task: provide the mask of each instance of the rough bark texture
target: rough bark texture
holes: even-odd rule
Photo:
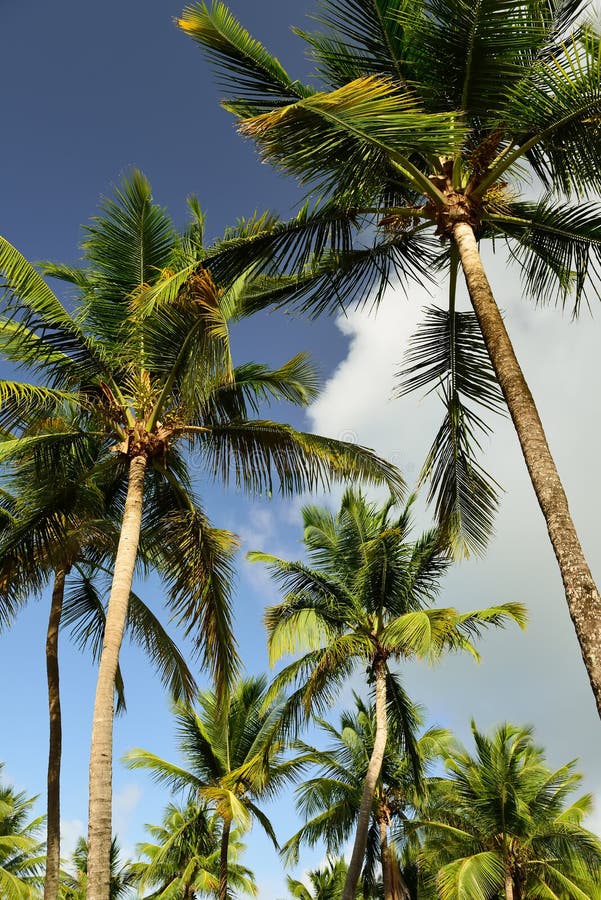
[[[373,749],[368,767],[358,816],[356,836],[346,878],[341,900],[354,900],[364,860],[374,796],[384,757],[387,738],[386,681],[386,665],[384,659],[378,659],[375,665],[375,695],[376,729]]]
[[[49,749],[47,779],[47,818],[46,867],[44,883],[44,900],[56,900],[59,888],[60,858],[60,775],[62,744],[62,732],[60,695],[58,646],[60,622],[62,611],[66,573],[64,569],[58,569],[55,574],[46,639],[46,660],[49,715]]]
[[[109,900],[110,882],[110,851],[112,836],[112,749],[114,706],[114,683],[125,625],[140,535],[146,458],[142,455],[131,458],[128,488],[107,613],[104,639],[100,662],[94,708],[90,760],[89,814],[88,833],[88,878],[86,900]]]
[[[231,823],[224,821],[221,839],[220,852],[219,887],[219,900],[227,900],[228,894],[228,860],[229,840]]]
[[[576,632],[600,717],[601,713],[601,599],[584,556],[569,510],[566,496],[550,451],[534,401],[519,365],[484,270],[472,227],[463,221],[453,226],[453,237],[458,249],[470,296],[495,371],[518,435],[523,454],[538,501],[544,516],[551,541],[559,566],[570,613]]]

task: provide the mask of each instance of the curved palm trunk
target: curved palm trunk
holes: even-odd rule
[[[227,891],[228,885],[228,856],[231,822],[224,820],[220,848],[219,888],[219,900],[227,900],[228,895]]]
[[[142,515],[144,479],[146,464],[146,456],[134,456],[130,462],[128,488],[107,613],[103,646],[100,661],[94,708],[90,760],[88,843],[88,874],[86,900],[109,900],[110,882],[110,855],[112,835],[112,749],[114,706],[114,683],[125,625],[139,541]]]
[[[569,609],[600,716],[601,712],[601,599],[585,558],[569,511],[567,499],[548,445],[535,403],[518,362],[485,273],[473,230],[469,224],[461,222],[453,225],[453,235],[460,257],[473,307],[479,322],[489,355],[517,432],[523,454],[538,501],[544,516],[551,541],[560,569]]]
[[[59,888],[60,860],[60,776],[62,741],[58,648],[59,630],[63,604],[66,574],[66,569],[58,569],[55,574],[46,639],[46,660],[49,715],[49,749],[47,779],[47,817],[46,866],[44,884],[44,900],[56,900]]]
[[[387,737],[386,682],[386,665],[384,659],[378,659],[374,667],[375,677],[375,695],[376,729],[373,749],[367,771],[358,817],[356,835],[341,900],[354,900],[364,860],[374,796],[384,757]]]

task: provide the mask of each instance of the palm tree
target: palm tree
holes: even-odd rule
[[[91,645],[92,652],[97,658],[104,631],[105,609],[97,588],[103,574],[102,560],[111,562],[117,545],[118,529],[110,517],[110,499],[118,490],[120,480],[107,485],[97,467],[98,448],[90,438],[88,452],[83,459],[67,452],[54,462],[51,470],[44,470],[43,460],[34,458],[21,460],[19,466],[5,478],[6,487],[0,501],[4,513],[0,538],[0,629],[9,624],[24,602],[52,582],[51,598],[46,640],[46,657],[49,715],[49,748],[47,778],[47,826],[44,895],[48,900],[56,900],[60,871],[60,780],[62,743],[58,643],[60,622],[71,624],[73,636],[81,646]],[[191,698],[196,688],[194,678],[177,647],[152,612],[137,595],[131,595],[126,627],[128,636],[143,647],[175,698]],[[120,671],[116,683],[119,709],[125,705]],[[160,569],[160,548],[152,548]]]
[[[206,805],[191,801],[184,808],[169,803],[161,826],[149,825],[145,826],[154,840],[137,845],[138,852],[148,860],[135,863],[131,867],[140,892],[149,900],[194,900],[198,896],[217,896],[219,888],[220,844],[221,839],[217,820]],[[230,833],[228,848],[228,885],[251,896],[258,895],[252,872],[239,864],[238,859],[245,848],[235,830]],[[151,894],[145,893],[150,888]]]
[[[341,713],[339,728],[322,719],[317,720],[320,728],[331,742],[323,751],[298,740],[295,745],[303,761],[319,768],[317,773],[296,788],[298,809],[305,817],[305,824],[284,846],[283,851],[287,860],[296,864],[302,842],[312,846],[324,840],[328,854],[341,851],[355,829],[366,775],[374,745],[377,728],[374,709],[355,694],[355,709]],[[441,756],[450,736],[446,730],[431,728],[414,740],[414,759],[403,753],[402,722],[397,721],[392,709],[385,752],[372,806],[362,877],[363,888],[375,889],[377,863],[379,859],[382,876],[382,891],[384,900],[412,900],[402,872],[397,851],[389,836],[390,827],[396,823],[401,831],[403,820],[422,804],[425,794],[424,771],[435,759]],[[411,717],[417,722],[421,719],[416,709]]]
[[[303,508],[304,540],[312,567],[300,562],[288,562],[263,553],[249,553],[251,560],[265,562],[285,592],[284,602],[266,609],[270,662],[274,663],[284,655],[301,652],[300,658],[286,666],[273,680],[274,691],[296,682],[297,687],[288,700],[290,713],[310,715],[326,708],[359,663],[365,667],[375,695],[376,732],[362,791],[354,844],[342,900],[351,900],[355,894],[365,855],[373,803],[387,744],[389,707],[398,715],[406,751],[415,755],[413,735],[415,722],[413,708],[388,662],[416,658],[438,659],[446,650],[461,649],[478,656],[470,639],[489,625],[499,626],[511,618],[523,626],[525,619],[524,607],[514,603],[461,614],[454,609],[431,607],[451,558],[438,528],[428,531],[412,544],[409,540],[411,502],[395,516],[393,500],[380,508],[352,490],[346,491],[337,517],[328,510],[310,506]]]
[[[166,761],[145,750],[133,749],[123,759],[128,768],[142,768],[150,770],[155,780],[168,784],[174,791],[188,791],[191,797],[209,803],[222,823],[219,884],[219,899],[226,900],[228,887],[228,851],[231,827],[235,824],[243,831],[250,826],[252,818],[256,818],[277,848],[277,840],[269,819],[256,803],[261,800],[272,797],[282,785],[293,778],[299,764],[285,758],[283,703],[282,698],[268,699],[266,677],[258,676],[241,679],[224,702],[217,690],[200,692],[198,700],[199,711],[176,703],[175,713],[180,749],[186,761],[187,768]]]
[[[477,463],[478,435],[489,429],[478,412],[507,404],[558,562],[569,608],[600,714],[601,709],[601,599],[581,549],[567,500],[535,405],[488,281],[477,245],[485,239],[507,244],[511,258],[520,263],[527,292],[538,302],[573,300],[574,315],[580,310],[589,275],[596,276],[601,258],[601,211],[589,197],[601,190],[601,148],[597,135],[601,105],[601,61],[598,30],[583,21],[587,0],[318,0],[317,32],[296,32],[308,42],[321,90],[292,79],[277,60],[245,31],[221,2],[187,6],[178,25],[209,52],[228,96],[223,105],[241,120],[240,131],[256,141],[264,160],[297,177],[315,203],[312,213],[307,206],[291,224],[271,223],[261,239],[254,235],[244,252],[265,252],[268,267],[286,266],[297,273],[299,304],[317,314],[352,299],[380,298],[392,280],[403,285],[449,271],[449,309],[431,308],[411,347],[402,391],[429,386],[439,389],[446,406],[445,419],[431,447],[421,477],[430,479],[439,519],[447,525],[459,546],[482,552],[490,532],[497,500],[494,482]],[[474,312],[461,312],[455,308],[459,270],[464,274]],[[530,180],[545,191],[540,202],[522,198],[522,185]],[[316,259],[311,273],[306,265],[312,251]]]
[[[39,895],[38,888],[42,881],[41,873],[43,866],[43,844],[38,838],[43,825],[43,817],[29,818],[31,809],[37,798],[27,798],[24,792],[15,792],[12,786],[0,784],[0,895],[7,900],[35,900]],[[0,763],[0,774],[3,767]]]
[[[591,808],[591,796],[586,794],[567,806],[567,799],[577,788],[581,780],[572,762],[554,771],[546,766],[542,749],[534,744],[531,729],[505,724],[497,727],[490,738],[471,724],[477,751],[473,755],[460,745],[450,750],[447,760],[448,777],[433,781],[427,818],[414,824],[424,833],[423,860],[435,877],[439,898],[447,900],[468,896],[477,900],[496,900],[500,895],[512,900],[539,897],[585,898],[588,880],[598,881],[601,874],[601,841],[580,824]]]
[[[46,271],[75,284],[81,304],[71,315],[37,272],[9,243],[0,238],[0,272],[4,280],[7,315],[0,326],[0,348],[8,359],[43,375],[49,387],[2,381],[3,426],[11,431],[34,411],[43,423],[48,405],[60,402],[88,417],[88,430],[96,435],[124,473],[126,487],[96,691],[90,759],[89,848],[88,900],[108,900],[111,825],[111,773],[114,684],[144,516],[173,561],[170,583],[172,606],[194,636],[201,658],[222,689],[232,682],[238,662],[233,649],[229,595],[232,536],[209,528],[203,513],[190,501],[191,485],[181,447],[195,448],[209,473],[252,492],[271,491],[275,479],[284,494],[326,483],[332,478],[352,477],[387,483],[398,492],[403,488],[398,471],[363,448],[294,431],[291,427],[248,417],[262,399],[284,399],[304,405],[315,395],[316,378],[302,355],[274,371],[253,363],[234,369],[230,357],[228,325],[244,292],[244,280],[225,293],[216,286],[206,265],[210,257],[202,250],[202,221],[194,205],[195,219],[183,238],[177,235],[165,211],[152,203],[149,183],[134,171],[89,227],[84,249],[87,267],[78,271],[65,266],[47,266]],[[49,422],[43,432],[2,442],[0,459],[27,452],[32,446],[60,453],[68,447],[80,448],[86,434],[80,428],[57,432]]]
[[[85,900],[88,877],[88,847],[84,837],[78,840],[72,858],[73,874],[63,873],[58,896],[59,900]],[[132,864],[128,862],[122,863],[120,859],[120,848],[115,836],[110,843],[110,877],[109,900],[124,900],[131,896],[131,890],[135,882]]]
[[[309,871],[307,876],[310,883],[310,889],[301,881],[287,875],[287,887],[291,896],[300,900],[337,900],[341,893],[346,876],[347,868],[344,858],[340,857],[336,859],[330,858],[327,864],[321,868]]]

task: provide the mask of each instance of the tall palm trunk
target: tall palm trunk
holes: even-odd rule
[[[374,745],[368,766],[358,817],[356,835],[341,900],[354,900],[364,860],[374,796],[384,757],[387,738],[386,679],[386,664],[384,659],[377,659],[374,667],[375,681],[375,698],[376,730]]]
[[[514,896],[513,881],[512,877],[510,873],[506,873],[505,880],[505,894],[506,900],[515,900]]]
[[[100,661],[94,708],[90,760],[88,843],[88,875],[86,900],[109,900],[110,882],[110,854],[112,835],[112,751],[114,704],[114,686],[119,656],[126,620],[141,527],[146,456],[140,455],[130,460],[128,488],[107,613],[103,646]]]
[[[534,400],[521,370],[485,273],[472,226],[461,221],[453,226],[453,235],[460,257],[473,307],[479,322],[489,355],[517,432],[523,454],[560,569],[570,613],[576,632],[600,716],[601,712],[601,599],[583,553],[569,510],[566,496],[547,442]]]
[[[46,865],[44,884],[44,900],[56,900],[59,888],[60,860],[60,775],[62,744],[62,729],[60,699],[58,647],[60,621],[63,607],[66,572],[65,568],[59,568],[55,573],[46,640],[46,660],[49,715],[49,749],[47,779],[47,822]]]
[[[231,821],[224,819],[220,848],[219,888],[219,900],[227,900],[228,894],[228,861],[229,841],[231,825]]]

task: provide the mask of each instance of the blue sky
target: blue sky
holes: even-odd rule
[[[258,162],[255,149],[236,135],[231,117],[217,106],[218,90],[199,49],[172,24],[181,5],[153,0],[108,0],[97,6],[69,0],[57,3],[0,1],[0,27],[4,38],[0,70],[3,85],[0,184],[0,231],[31,259],[77,260],[81,227],[96,210],[98,201],[132,164],[148,174],[157,202],[166,205],[176,221],[184,222],[186,194],[196,193],[208,214],[208,232],[215,235],[239,216],[270,207],[287,216],[300,198],[292,183]],[[436,722],[467,734],[471,713],[483,728],[502,719],[533,723],[554,764],[580,755],[590,790],[601,793],[600,729],[562,596],[560,581],[509,422],[501,420],[487,449],[490,466],[507,490],[488,557],[459,565],[449,577],[441,602],[467,608],[513,599],[529,603],[532,621],[528,633],[499,633],[482,643],[483,665],[455,659],[436,672],[417,666],[407,672],[407,685]],[[412,482],[441,414],[435,401],[389,399],[405,341],[429,297],[416,287],[408,299],[390,296],[376,321],[359,312],[338,323],[331,320],[308,323],[274,313],[262,315],[234,331],[235,359],[280,363],[299,350],[311,350],[327,384],[322,398],[305,414],[277,410],[293,424],[365,444],[391,456]],[[591,414],[591,400],[600,396],[601,380],[596,363],[600,338],[598,323],[588,317],[573,325],[555,309],[534,310],[521,300],[518,274],[498,258],[490,261],[493,284],[537,398],[593,568],[600,572],[596,510],[600,500],[598,413]],[[0,637],[1,721],[0,756],[12,781],[32,793],[44,793],[47,746],[44,649],[47,602],[33,602],[11,632]],[[61,650],[65,728],[63,806],[66,844],[83,832],[87,805],[87,761],[95,671],[63,638]],[[199,481],[212,521],[241,533],[245,549],[261,549],[294,557],[300,553],[299,503],[252,501]],[[115,727],[115,760],[136,744],[173,759],[175,750],[167,699],[138,652],[124,648],[123,663],[129,709]],[[239,0],[229,6],[299,77],[308,71],[302,43],[289,32],[290,24],[303,24],[308,2]],[[264,604],[277,599],[264,573],[241,563],[236,593],[236,622],[241,653],[249,671],[263,671],[267,661],[261,619]],[[115,762],[115,825],[128,852],[143,838],[143,822],[158,822],[166,797],[141,774],[128,772]],[[284,897],[282,869],[267,842],[254,831],[249,840],[248,865],[256,871],[264,900]],[[283,840],[295,829],[289,796],[272,807],[274,823]],[[151,579],[139,591],[160,610],[160,586]],[[303,859],[305,867],[320,861],[318,851]],[[601,830],[599,815],[591,825]]]

